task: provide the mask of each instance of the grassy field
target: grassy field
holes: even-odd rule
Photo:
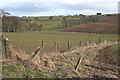
[[[62,20],[63,18],[63,17],[67,17],[66,18],[67,19],[79,19],[81,17],[77,17],[69,16],[70,17],[66,16],[68,17],[64,16],[63,16],[59,17],[61,16],[53,16],[53,19],[51,20]],[[37,16],[37,19],[40,20],[50,20],[49,17],[50,16]],[[21,17],[24,19],[30,19],[35,20],[35,16],[31,17]]]
[[[18,47],[22,49],[23,47],[25,52],[26,51],[28,53],[34,52],[37,48],[37,47],[41,47],[41,43],[43,39],[44,43],[44,51],[47,52],[53,52],[55,51],[54,42],[59,43],[59,51],[67,51],[67,46],[68,40],[70,41],[70,45],[71,49],[72,49],[79,46],[80,39],[82,42],[82,46],[86,45],[85,44],[85,40],[89,41],[88,42],[92,41],[90,42],[95,43],[97,41],[98,43],[99,39],[100,36],[101,40],[101,41],[106,40],[117,40],[118,38],[118,36],[117,35],[109,34],[92,34],[84,33],[68,32],[59,32],[51,31],[53,32],[49,31],[51,32],[47,31],[43,31],[45,32],[30,32],[14,33],[3,33],[4,36],[8,38],[9,38],[9,42],[12,43],[15,48],[19,48]],[[23,46],[24,44],[24,48]]]
[[[61,27],[63,18],[64,17],[66,16],[58,17],[60,16],[54,16],[53,19],[49,19],[49,16],[40,16],[38,17],[22,17],[22,19],[28,19],[30,23],[35,23],[39,25],[42,24],[43,28],[43,31],[56,31],[62,28],[64,27]],[[66,19],[80,19],[80,17],[75,18],[71,17],[66,17]],[[36,18],[37,18],[37,19],[36,20]]]
[[[43,27],[43,30],[48,31],[55,31],[61,28],[58,26],[62,24],[62,21],[30,21],[30,23],[36,23],[40,25],[41,23]]]

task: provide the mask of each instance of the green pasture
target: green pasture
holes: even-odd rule
[[[50,20],[52,21],[30,21],[30,23],[36,23],[40,25],[41,23],[43,27],[43,30],[47,31],[45,30],[50,31],[61,29],[60,28],[61,23],[62,25],[62,21],[54,21]]]
[[[22,17],[22,19],[27,19],[32,21],[28,21],[31,23],[35,23],[40,25],[41,23],[43,27],[44,32],[45,31],[56,31],[62,28],[61,25],[62,25],[62,21],[64,16],[62,17],[56,16],[52,17],[54,18],[50,20],[49,17],[50,16],[40,16],[38,17]],[[67,18],[65,19],[79,19],[79,16],[78,18],[69,17]],[[37,21],[36,19],[37,18]]]
[[[55,50],[54,42],[56,42],[56,45],[58,42],[59,46],[59,50],[60,52],[65,51],[69,50],[68,49],[67,47],[68,45],[68,40],[70,43],[69,42],[70,46],[70,49],[72,49],[76,47],[79,47],[80,39],[81,41],[81,45],[84,46],[85,46],[86,43],[85,40],[88,41],[89,45],[91,41],[91,45],[93,43],[99,42],[99,36],[101,41],[108,40],[106,41],[111,40],[113,41],[118,39],[118,36],[114,34],[95,34],[83,33],[69,32],[65,32],[49,31],[42,31],[40,32],[20,32],[12,33],[14,32],[8,33],[3,33],[4,36],[8,38],[9,38],[9,43],[11,43],[12,44],[14,48],[18,49],[19,48],[23,50],[28,53],[32,53],[33,52],[39,47],[41,47],[42,43],[41,45],[42,41],[44,41],[44,51],[47,52],[54,52]]]
[[[49,17],[50,16],[38,16],[34,17],[30,16],[32,17],[21,17],[24,19],[30,19],[35,20],[36,17],[38,20],[50,20]],[[62,20],[62,17],[56,16],[54,16],[52,20],[58,20]],[[58,18],[59,18],[60,19],[58,19]]]
[[[32,16],[30,17],[21,17],[24,19],[28,19],[35,20],[36,17],[38,20],[50,20],[49,17],[50,16],[35,16],[37,17],[33,16],[35,17]],[[58,21],[56,20],[61,20],[64,19],[62,18],[66,16],[61,16],[62,17],[57,16],[53,16],[53,19],[52,20],[56,21],[54,20]],[[81,17],[77,17],[75,18],[71,16],[65,18],[68,19],[79,19]]]

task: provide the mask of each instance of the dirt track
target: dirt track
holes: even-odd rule
[[[83,32],[96,33],[118,33],[118,16],[100,16],[99,19],[99,21],[95,23],[90,23],[79,26],[76,26],[71,28],[67,28],[62,31],[71,32]]]

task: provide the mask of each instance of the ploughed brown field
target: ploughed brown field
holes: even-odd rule
[[[98,22],[85,24],[78,26],[76,26],[69,28],[64,29],[63,31],[72,32],[84,32],[97,33],[118,33],[118,16],[99,16],[99,21]]]

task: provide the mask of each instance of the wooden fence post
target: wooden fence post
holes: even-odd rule
[[[42,54],[44,51],[44,41],[42,39]]]
[[[24,53],[24,43],[22,43],[22,50]]]
[[[57,42],[57,52],[59,52],[59,42]]]
[[[81,47],[81,41],[80,39],[79,47]]]
[[[70,50],[70,42],[68,40],[68,50]]]
[[[56,53],[56,42],[54,42],[54,49]]]
[[[72,49],[72,42],[71,40],[70,45],[71,51]]]
[[[85,46],[87,46],[87,41],[85,39]]]
[[[99,36],[99,45],[101,42],[101,40]]]
[[[78,67],[82,60],[82,57],[79,57],[78,61],[75,67],[75,69],[76,71]]]
[[[41,49],[40,46],[35,52],[31,58],[31,60],[34,58]]]
[[[38,49],[34,53],[32,56],[27,59],[27,60],[24,60],[22,61],[25,66],[28,66],[31,60],[34,58],[38,53],[40,57],[40,60],[42,58],[42,55],[40,54],[41,52],[40,52],[41,48],[39,46]],[[39,52],[40,52],[40,53]]]
[[[91,44],[91,40],[89,40],[90,45]]]

